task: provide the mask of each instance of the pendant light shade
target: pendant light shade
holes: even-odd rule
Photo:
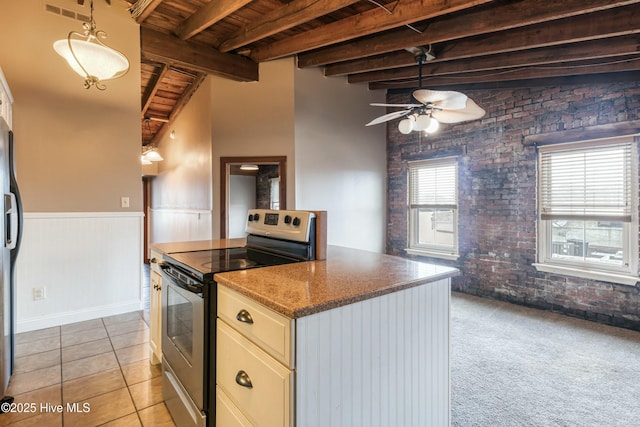
[[[156,148],[151,148],[143,153],[143,159],[145,159],[152,162],[162,161],[164,160],[162,156],[157,152]]]
[[[106,32],[97,29],[93,16],[93,0],[90,0],[90,22],[83,24],[84,32],[80,33],[73,31],[69,33],[67,38],[56,41],[53,45],[55,51],[64,58],[73,70],[85,79],[84,87],[88,89],[93,86],[101,90],[107,88],[101,81],[122,77],[129,71],[129,62],[125,55],[120,52],[105,45],[102,40],[106,38]]]

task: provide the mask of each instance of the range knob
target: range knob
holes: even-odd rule
[[[284,223],[286,224],[290,224],[292,221],[292,217],[290,215],[286,215],[284,218]]]
[[[251,222],[255,219],[254,218],[252,214],[251,213],[248,217],[248,221]]]
[[[301,222],[300,218],[296,217],[297,218],[294,218],[292,223],[294,227],[295,226],[299,226]]]
[[[258,221],[260,217],[261,216],[257,213],[256,213],[253,215],[254,221]]]

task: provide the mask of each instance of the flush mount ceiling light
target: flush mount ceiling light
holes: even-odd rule
[[[143,165],[145,160],[152,162],[162,161],[164,160],[162,156],[158,153],[156,148],[154,146],[153,148],[147,149],[143,151],[142,157]]]
[[[244,164],[240,166],[240,169],[246,171],[255,171],[259,170],[259,166],[258,165],[248,164]]]
[[[92,85],[101,91],[107,88],[101,81],[122,77],[129,71],[129,62],[125,55],[118,51],[105,45],[102,40],[107,38],[105,31],[97,30],[93,15],[93,0],[90,0],[90,21],[83,24],[84,32],[80,33],[73,31],[69,33],[67,38],[56,41],[53,45],[56,52],[65,59],[74,71],[85,79],[84,86],[88,90]]]

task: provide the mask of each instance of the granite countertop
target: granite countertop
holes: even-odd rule
[[[349,248],[329,246],[327,259],[322,261],[313,261],[215,274],[215,279],[219,285],[228,287],[290,318],[298,318],[415,286],[458,275],[459,271],[454,268],[409,260],[404,258]]]
[[[202,250],[230,248],[235,247],[242,247],[246,245],[246,238],[235,238],[233,239],[217,239],[211,240],[189,241],[178,242],[156,243],[150,244],[151,248],[164,254],[180,252],[185,252]]]

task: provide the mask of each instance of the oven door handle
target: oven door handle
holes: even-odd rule
[[[170,273],[171,266],[167,263],[159,263],[159,266],[165,275],[170,278],[175,285],[192,293],[202,294],[203,290],[202,285],[198,285],[190,284],[185,282],[175,275]]]

